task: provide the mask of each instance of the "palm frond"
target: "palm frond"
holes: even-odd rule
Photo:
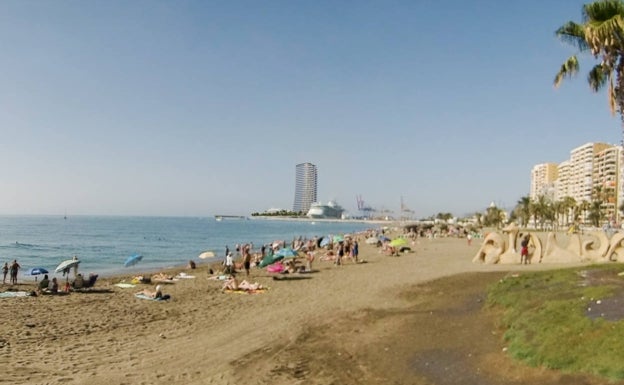
[[[617,15],[624,16],[624,3],[619,0],[602,0],[596,1],[584,5],[582,13],[584,22],[596,21],[599,22],[607,21]]]
[[[572,21],[568,21],[567,23],[560,27],[555,31],[555,36],[565,43],[575,47],[581,51],[585,51],[589,49],[585,36],[585,30],[584,26],[576,23]]]
[[[601,64],[597,64],[599,65],[594,66],[588,74],[587,79],[589,84],[592,91],[597,92],[604,86],[609,78],[609,71]]]
[[[620,15],[616,15],[604,21],[598,21],[594,20],[587,22],[585,30],[585,40],[598,51],[606,49],[616,46],[621,47],[623,44],[622,38],[624,37],[624,18]]]
[[[576,56],[572,56],[565,61],[562,65],[554,80],[554,86],[558,88],[564,78],[570,78],[578,73],[579,68],[579,64]]]

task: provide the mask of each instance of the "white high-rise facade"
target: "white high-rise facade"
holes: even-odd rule
[[[534,200],[541,195],[545,195],[551,200],[555,200],[555,181],[557,180],[558,172],[558,165],[555,163],[545,163],[536,165],[533,167],[531,175],[531,185],[530,198]]]
[[[541,164],[534,166],[531,172],[531,187],[530,196],[534,201],[540,196],[552,197],[556,201],[561,201],[568,197],[573,198],[577,205],[599,201],[601,202],[601,209],[605,220],[620,222],[619,207],[623,201],[622,181],[620,176],[622,171],[622,147],[603,143],[587,143],[572,150],[569,159],[556,165],[549,163]],[[554,172],[555,178],[553,182],[551,178]],[[551,194],[550,185],[555,194]],[[587,215],[586,209],[583,214]]]
[[[305,214],[309,211],[311,204],[317,201],[317,166],[311,163],[302,163],[296,165],[296,172],[295,195],[293,207],[293,212],[301,212]]]

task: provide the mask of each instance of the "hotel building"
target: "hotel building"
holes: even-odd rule
[[[317,201],[317,166],[311,163],[302,163],[296,165],[295,199],[294,197],[293,211],[306,213],[309,211],[311,204]]]

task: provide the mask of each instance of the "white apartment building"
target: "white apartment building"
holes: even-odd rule
[[[534,166],[531,173],[531,183],[530,198],[534,200],[541,195],[547,196],[551,200],[555,200],[555,184],[558,174],[558,165],[555,163],[542,163]]]
[[[554,199],[559,201],[568,196],[572,196],[569,190],[569,182],[570,176],[571,162],[568,160],[561,162],[558,166],[558,176],[555,182],[555,189],[556,193]],[[534,198],[531,196],[532,200]]]
[[[544,195],[555,200],[561,200],[567,197],[571,197],[579,204],[584,201],[591,202],[597,199],[602,201],[602,209],[606,219],[620,222],[620,214],[618,208],[623,201],[624,192],[622,187],[624,183],[621,179],[623,150],[621,146],[616,146],[605,143],[593,143],[589,142],[570,151],[570,159],[559,164],[545,163],[534,166],[531,173],[531,189],[530,196],[533,201],[539,196]],[[550,185],[554,190],[554,197],[551,192]]]
[[[618,217],[618,208],[621,202],[621,189],[619,189],[619,183],[621,166],[622,150],[622,146],[610,146],[596,154],[594,162],[593,178],[593,192],[595,196],[603,202],[602,209],[607,219],[616,221]]]

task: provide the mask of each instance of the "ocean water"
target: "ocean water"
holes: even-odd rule
[[[226,245],[233,251],[236,244],[252,242],[256,251],[263,245],[280,239],[289,242],[295,237],[310,237],[356,232],[379,227],[379,224],[337,221],[300,221],[256,219],[226,219],[218,221],[211,217],[200,218],[184,217],[131,217],[75,216],[66,218],[54,216],[0,216],[0,262],[12,262],[15,258],[21,266],[19,281],[35,280],[29,273],[33,267],[42,267],[50,271],[51,276],[62,276],[52,272],[59,263],[76,255],[81,260],[79,271],[85,274],[92,272],[105,276],[120,274],[131,274],[184,265],[191,259],[200,264],[223,259]],[[132,254],[140,254],[144,257],[137,265],[125,268],[122,263]],[[204,260],[196,258],[200,253],[210,249],[217,254],[217,258]]]

